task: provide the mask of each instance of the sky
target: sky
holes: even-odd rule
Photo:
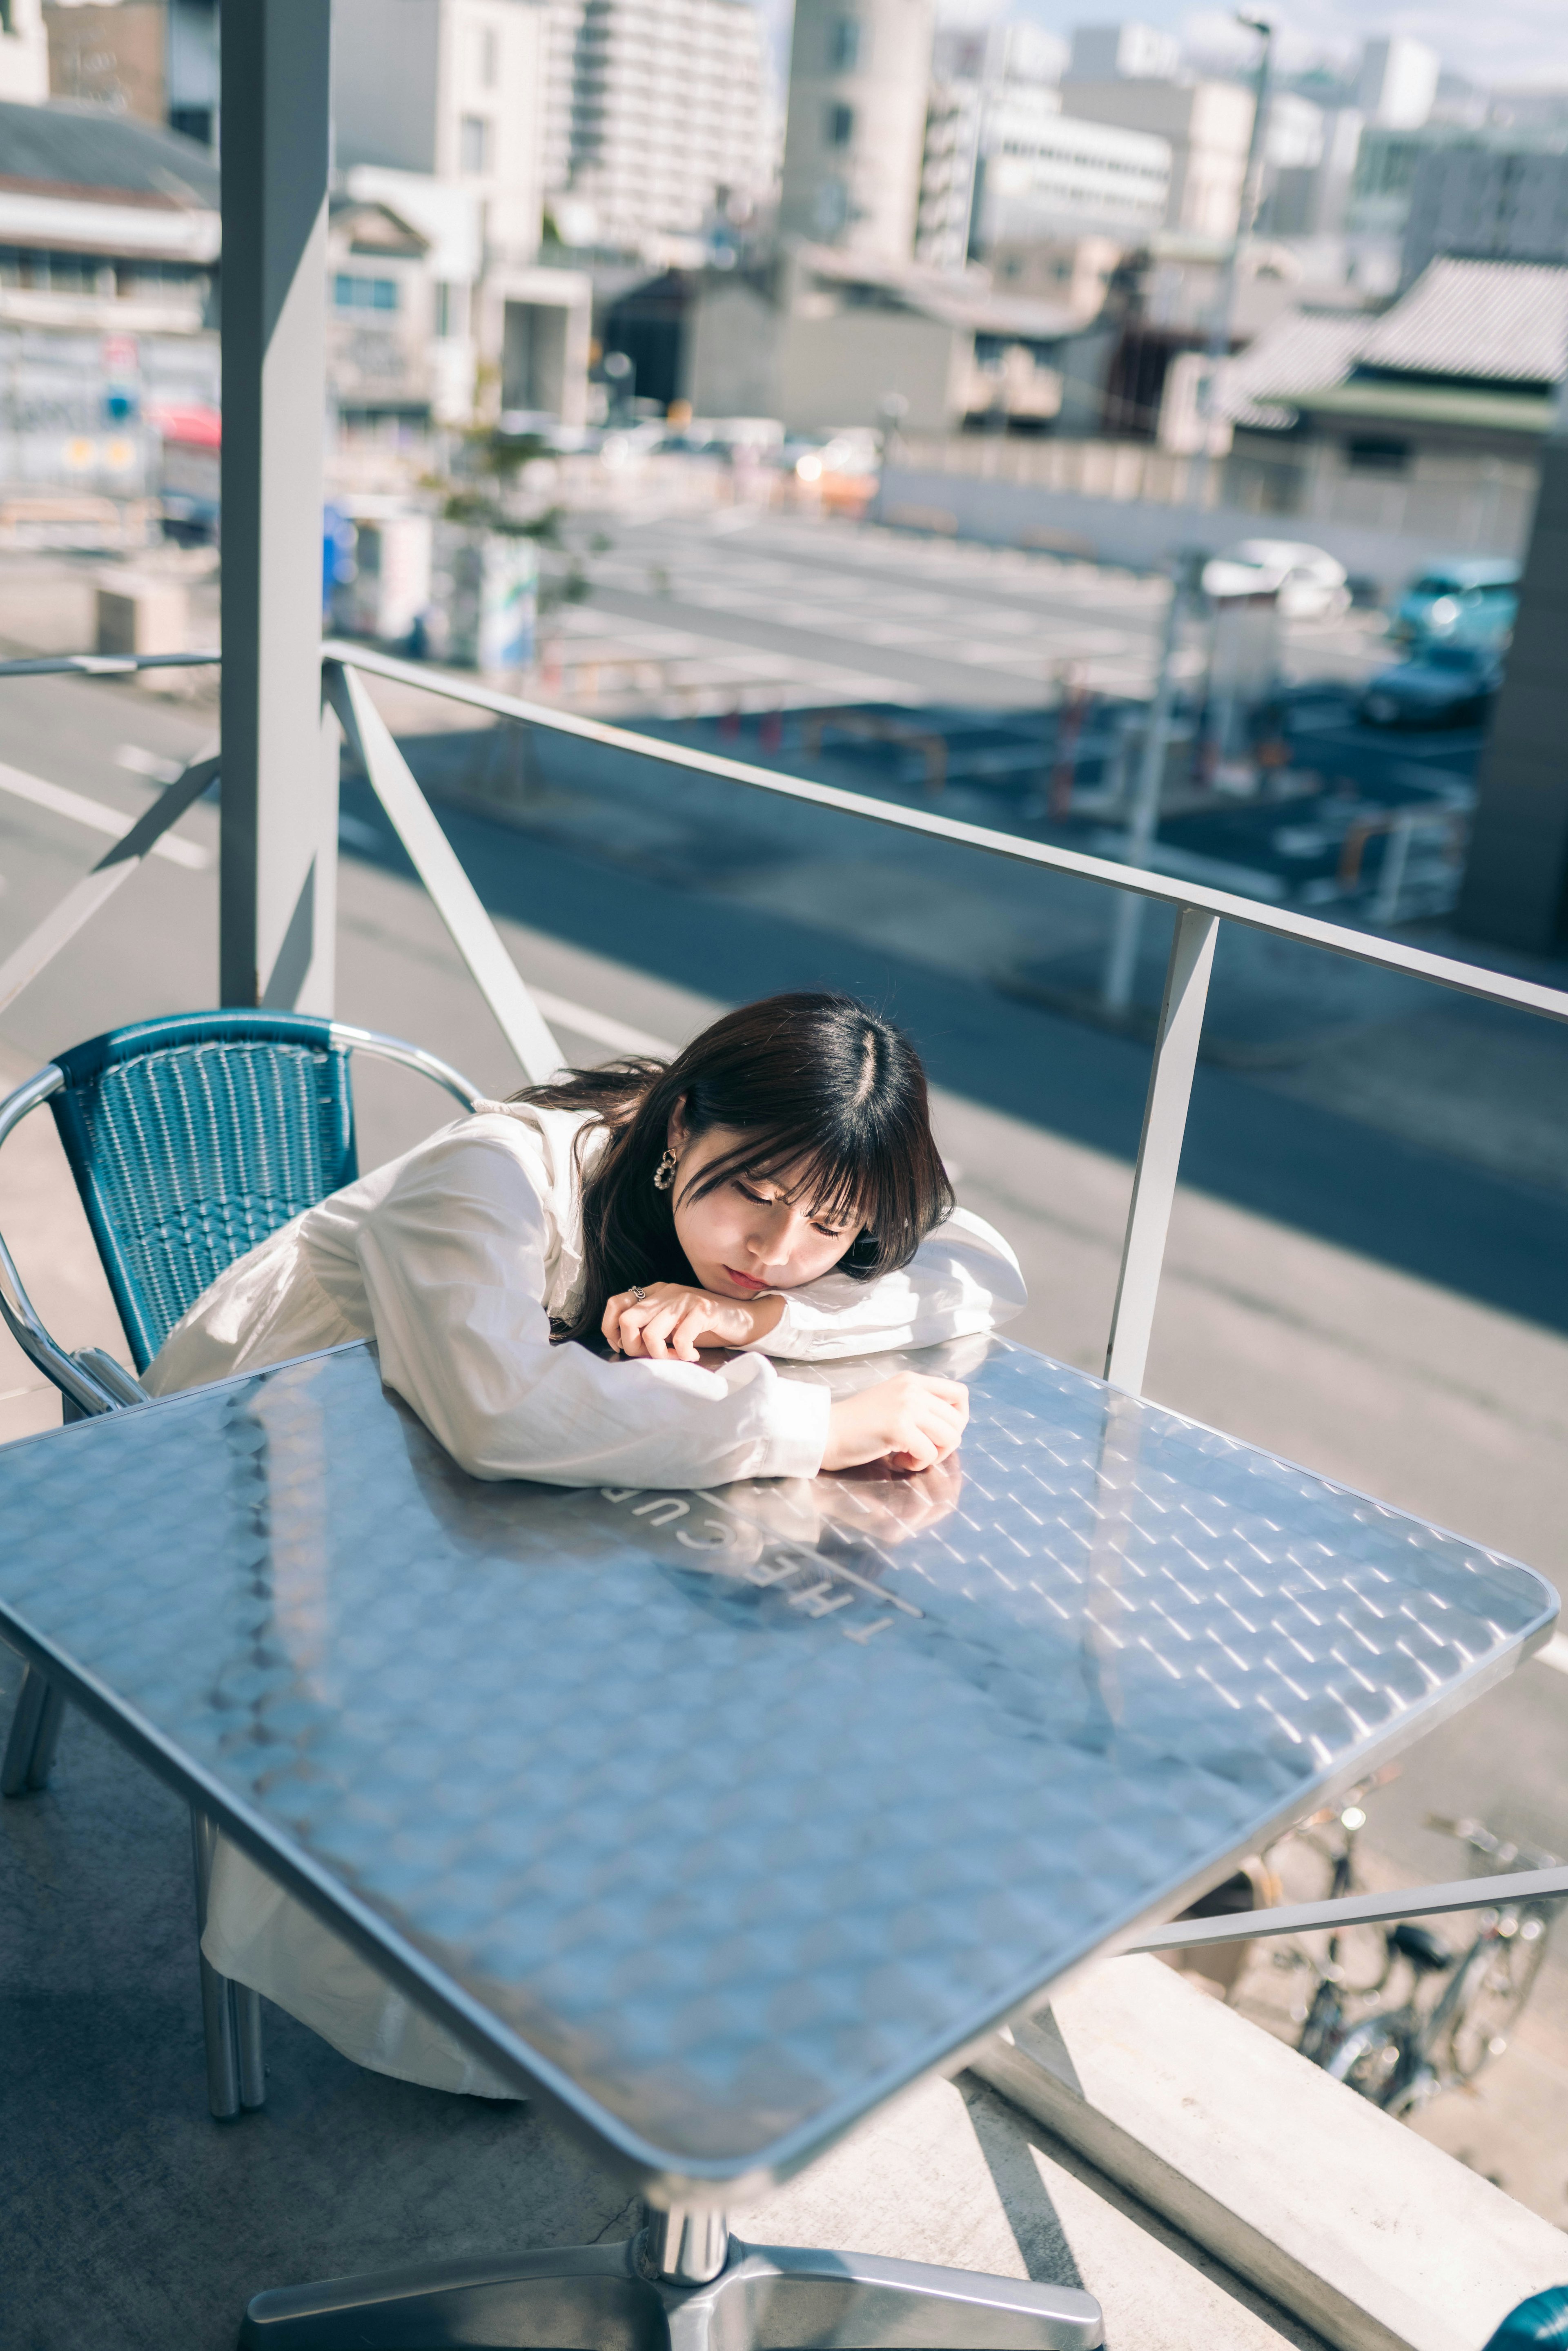
[[[1256,13],[1272,16],[1280,28],[1280,63],[1290,71],[1320,59],[1354,58],[1364,38],[1397,32],[1421,38],[1439,52],[1448,67],[1487,87],[1531,85],[1568,89],[1568,6],[1559,0],[1421,0],[1419,5],[1385,9],[1365,5],[1364,0],[1283,0],[1283,5],[1256,6]],[[1237,37],[1231,12],[1225,8],[1193,8],[1189,0],[1134,0],[1125,8],[1090,0],[938,0],[944,21],[984,21],[997,16],[1024,16],[1061,35],[1078,22],[1108,21],[1124,15],[1181,33],[1192,52],[1218,60]]]

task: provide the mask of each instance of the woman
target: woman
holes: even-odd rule
[[[228,1270],[174,1327],[144,1378],[162,1395],[349,1341],[375,1339],[382,1374],[471,1475],[573,1485],[697,1488],[744,1479],[806,1478],[876,1460],[917,1474],[946,1461],[961,1438],[968,1401],[960,1384],[904,1372],[846,1396],[777,1372],[771,1359],[821,1362],[984,1332],[1018,1311],[1025,1297],[1015,1257],[991,1228],[956,1207],[929,1126],[925,1076],[899,1030],[847,998],[803,994],[777,997],[725,1016],[665,1068],[643,1060],[578,1072],[467,1116],[290,1222]],[[501,2096],[513,2094],[225,1841],[219,1841],[203,1949],[219,1971],[266,1992],[361,2064],[436,2086]]]

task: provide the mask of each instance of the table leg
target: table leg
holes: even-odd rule
[[[1093,2298],[1078,2291],[862,2255],[728,2243],[724,2269],[705,2283],[688,2283],[648,2273],[649,2234],[625,2243],[520,2255],[508,2262],[434,2263],[258,2294],[250,2304],[240,2334],[240,2351],[1094,2351],[1103,2342],[1102,2314]]]
[[[220,1974],[200,1951],[200,1938],[205,1928],[209,1881],[217,1831],[212,1820],[193,1805],[191,1812],[198,1954],[210,2113],[218,2120],[229,2120],[263,2105],[266,2098],[262,2019],[258,1994]]]
[[[0,1792],[8,1798],[42,1791],[47,1784],[65,1703],[63,1694],[35,1666],[27,1665],[17,1697],[0,1773]]]

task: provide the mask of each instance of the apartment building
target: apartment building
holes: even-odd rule
[[[545,183],[568,241],[671,259],[670,241],[698,238],[720,212],[742,208],[768,192],[772,161],[766,129],[765,28],[752,0],[555,0],[550,12],[544,142]]]

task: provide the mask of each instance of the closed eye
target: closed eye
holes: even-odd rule
[[[742,1179],[735,1178],[735,1188],[747,1199],[756,1205],[769,1207],[777,1205],[777,1196],[770,1198],[751,1188]],[[836,1226],[813,1219],[816,1229],[826,1238],[836,1239],[845,1238],[850,1228],[847,1225]]]

